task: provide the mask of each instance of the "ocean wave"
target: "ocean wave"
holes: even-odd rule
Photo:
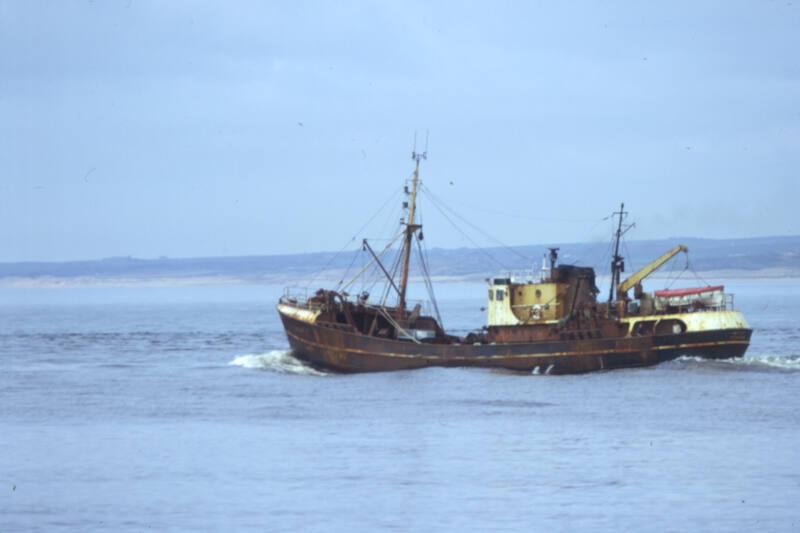
[[[265,370],[288,374],[322,376],[329,375],[307,365],[307,364],[293,356],[290,350],[272,350],[267,352],[259,354],[249,354],[238,356],[228,363],[229,365],[252,369]]]
[[[675,360],[674,363],[683,365],[712,366],[718,368],[725,368],[747,370],[766,370],[789,371],[800,371],[800,355],[789,355],[785,356],[769,355],[758,355],[735,358],[723,359],[708,359],[696,356],[684,356]]]

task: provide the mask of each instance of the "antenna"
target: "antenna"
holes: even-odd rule
[[[426,134],[425,147],[424,152],[420,153],[416,151],[417,137],[417,133],[415,129],[414,137],[414,147],[412,151],[412,159],[418,162],[421,160],[427,160],[428,146],[429,134],[429,130],[426,129]]]

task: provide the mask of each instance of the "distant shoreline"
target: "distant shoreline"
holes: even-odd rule
[[[132,257],[118,257],[95,260],[56,262],[22,262],[0,263],[0,287],[43,288],[96,287],[150,287],[292,285],[310,285],[334,286],[343,278],[348,280],[369,263],[369,258],[358,250],[340,253],[322,252],[288,255],[143,259]],[[779,279],[800,278],[800,235],[739,239],[704,239],[679,237],[646,241],[628,241],[625,246],[626,266],[625,274],[629,275],[679,243],[689,246],[689,257],[679,256],[656,273],[655,278],[673,278],[680,275],[683,280],[694,279],[693,271],[706,279]],[[427,262],[432,278],[439,283],[456,282],[480,282],[489,277],[503,276],[503,272],[539,271],[547,248],[560,245],[559,263],[593,267],[600,278],[608,272],[610,257],[609,243],[595,243],[551,244],[486,248],[431,248],[427,253]],[[412,272],[418,272],[418,259],[412,256]],[[379,278],[381,273],[374,269],[367,274]]]
[[[266,275],[257,277],[216,276],[212,275],[202,276],[121,277],[72,277],[54,276],[10,277],[0,278],[0,288],[9,289],[19,288],[24,289],[120,288],[232,286],[282,286],[307,285],[312,279],[315,285],[324,286],[334,285],[341,279],[340,272],[324,272],[317,276]],[[698,276],[706,280],[763,280],[800,279],[800,269],[772,268],[755,270],[725,270],[697,272]],[[435,283],[481,283],[490,275],[470,274],[468,275],[436,276],[432,278]],[[666,273],[656,273],[649,279],[654,280],[672,279]],[[692,273],[685,273],[680,279],[687,282],[696,281]],[[603,284],[607,279],[608,275],[598,275],[598,282]],[[412,282],[421,280],[412,278]],[[491,273],[495,277],[499,273]]]

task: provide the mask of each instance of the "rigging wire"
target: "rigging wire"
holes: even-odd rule
[[[369,284],[368,288],[364,289],[371,294],[375,286],[382,282],[386,282],[386,275],[378,262],[376,260],[366,277],[368,278],[364,285]],[[395,241],[402,236],[402,232],[393,240]],[[389,291],[389,285],[387,281],[386,291]],[[387,253],[392,254],[391,250]],[[392,246],[395,245],[393,241]]]
[[[601,272],[609,262],[611,258],[613,247],[613,237],[607,244],[604,251],[602,256],[599,262],[591,263],[591,266],[594,268],[595,272]]]
[[[461,206],[472,211],[477,211],[486,213],[531,221],[540,222],[572,223],[579,224],[583,224],[594,221],[587,219],[561,219],[550,217],[536,217],[503,211],[489,209],[460,202]]]
[[[480,233],[489,240],[494,242],[504,248],[508,251],[527,261],[532,262],[532,258],[522,253],[489,234],[479,227],[474,224],[466,218],[461,215],[445,203],[426,186],[421,184],[421,187],[434,203],[438,203],[447,210],[454,216],[458,218],[471,227],[471,228]]]
[[[415,235],[417,243],[418,253],[423,271],[423,276],[429,298],[433,307],[440,328],[444,329],[444,327],[437,301],[430,272],[429,261],[429,255],[426,242],[422,234],[422,228],[424,224],[422,211],[420,209],[419,213],[420,229],[420,233]]]
[[[586,264],[595,268],[595,271],[599,271],[597,260],[592,261],[592,257],[597,258],[597,253],[586,250],[584,254],[589,257],[589,260],[584,260],[584,257],[578,257],[571,261],[575,265]],[[587,235],[591,234],[601,223],[610,220],[610,216],[606,216],[596,221],[586,232]],[[608,243],[608,247],[612,247],[612,243]],[[604,264],[605,260],[603,259],[600,264]]]
[[[379,279],[378,274],[379,267],[376,261],[374,261],[371,268],[367,269],[364,275],[360,276],[361,282],[361,292],[370,292]],[[367,286],[369,283],[369,287]]]
[[[401,204],[399,204],[395,209],[391,211],[390,215],[379,228],[379,230],[376,234],[381,239],[389,240],[389,239],[393,238],[397,226],[400,219],[403,218],[404,213],[404,209]]]
[[[498,265],[502,269],[508,269],[505,265],[499,261],[478,244],[454,222],[452,220],[443,210],[431,196],[432,204],[453,227],[468,241],[473,244],[477,250],[483,254],[491,261]],[[426,192],[427,188],[425,188]]]
[[[402,219],[404,212],[404,208],[400,207],[393,211],[391,217],[386,220],[380,230],[377,234],[382,236],[387,234],[391,230],[392,232],[388,238],[374,238],[370,241],[386,242],[397,239],[395,226],[398,221]],[[385,279],[385,275],[381,271],[377,263],[375,263],[371,270],[364,277],[369,278],[364,283],[365,289],[370,294],[378,283]],[[365,286],[369,283],[368,287]]]
[[[634,272],[638,271],[637,270],[633,261],[632,256],[629,251],[627,244],[627,240],[623,235],[622,240],[622,242],[624,250],[625,256],[626,257],[629,264],[630,269]]]
[[[690,266],[689,260],[687,255],[687,264],[686,268],[691,270],[691,271],[695,277],[699,282],[703,283],[707,286],[711,287],[711,284],[707,282],[704,278],[702,278],[694,268]]]
[[[436,315],[439,326],[443,329],[444,327],[438,305],[435,295],[426,256],[427,250],[423,250],[423,245],[418,237],[414,236],[417,244],[418,254],[423,273],[423,277],[429,297]]]
[[[666,287],[668,289],[672,287],[683,275],[689,268],[689,261],[687,255],[685,265],[683,269],[677,273],[677,274]],[[672,265],[672,269],[674,272],[675,262],[671,261]]]
[[[587,250],[584,254],[590,256],[586,262],[583,257],[579,257],[571,261],[577,265],[584,263],[594,268],[596,272],[602,271],[608,261],[611,257],[611,251],[614,247],[614,237],[616,228],[603,231],[609,231],[612,235],[609,240],[603,240],[608,244],[600,257],[597,251],[591,252]],[[610,214],[599,219],[594,219],[594,224],[586,230],[587,236],[595,231],[594,230],[604,222],[609,222],[613,223],[614,214]],[[596,261],[599,256],[601,261]],[[556,219],[546,219],[556,221]]]
[[[681,273],[675,276],[675,261],[669,261],[670,265],[670,269],[667,276],[665,283],[665,288],[668,289],[680,278]],[[673,280],[673,275],[675,278]]]
[[[394,280],[400,265],[402,257],[402,247],[400,247],[397,252],[392,264],[392,267],[390,271],[390,278]],[[384,287],[382,296],[380,302],[380,306],[385,306],[388,299],[390,293],[391,285],[387,279]]]
[[[341,278],[337,284],[337,290],[340,289],[345,279],[349,273],[353,265],[359,257],[364,257],[363,255],[357,252],[353,252],[353,257],[351,261],[346,270],[342,274]]]
[[[362,276],[367,269],[373,266],[373,264],[376,260],[374,257],[368,264],[367,267],[364,268],[340,288],[345,289],[351,285]],[[400,233],[390,242],[383,249],[380,253],[376,254],[377,259],[378,260],[392,247],[402,234]]]
[[[321,273],[328,269],[331,265],[357,238],[364,230],[383,210],[402,189],[398,187],[393,190],[391,194],[383,204],[378,209],[358,230],[339,251],[335,253],[323,267],[316,272],[306,285],[307,290],[319,277]],[[357,251],[354,255],[358,255]]]
[[[614,238],[612,234],[612,238],[609,241],[605,252],[602,260],[599,266],[598,270],[601,270],[607,266],[610,262],[612,258],[614,247]]]

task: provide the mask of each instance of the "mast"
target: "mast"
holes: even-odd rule
[[[426,142],[426,150],[421,153],[416,152],[415,147],[412,153],[412,158],[415,162],[415,167],[412,179],[412,187],[410,192],[408,208],[408,218],[406,223],[405,236],[403,247],[402,265],[398,304],[397,309],[398,318],[402,318],[406,307],[406,294],[409,271],[409,267],[412,242],[415,232],[419,229],[421,229],[421,225],[415,224],[415,214],[417,190],[419,178],[419,174],[420,160],[427,160],[427,139]]]
[[[621,202],[620,211],[612,214],[619,216],[618,225],[615,235],[615,242],[614,253],[611,264],[611,272],[612,276],[610,285],[608,302],[609,304],[613,301],[615,288],[619,282],[620,274],[624,269],[624,263],[623,258],[619,254],[619,249],[621,237],[623,235],[622,224],[624,216],[627,214],[624,210],[624,203]]]

